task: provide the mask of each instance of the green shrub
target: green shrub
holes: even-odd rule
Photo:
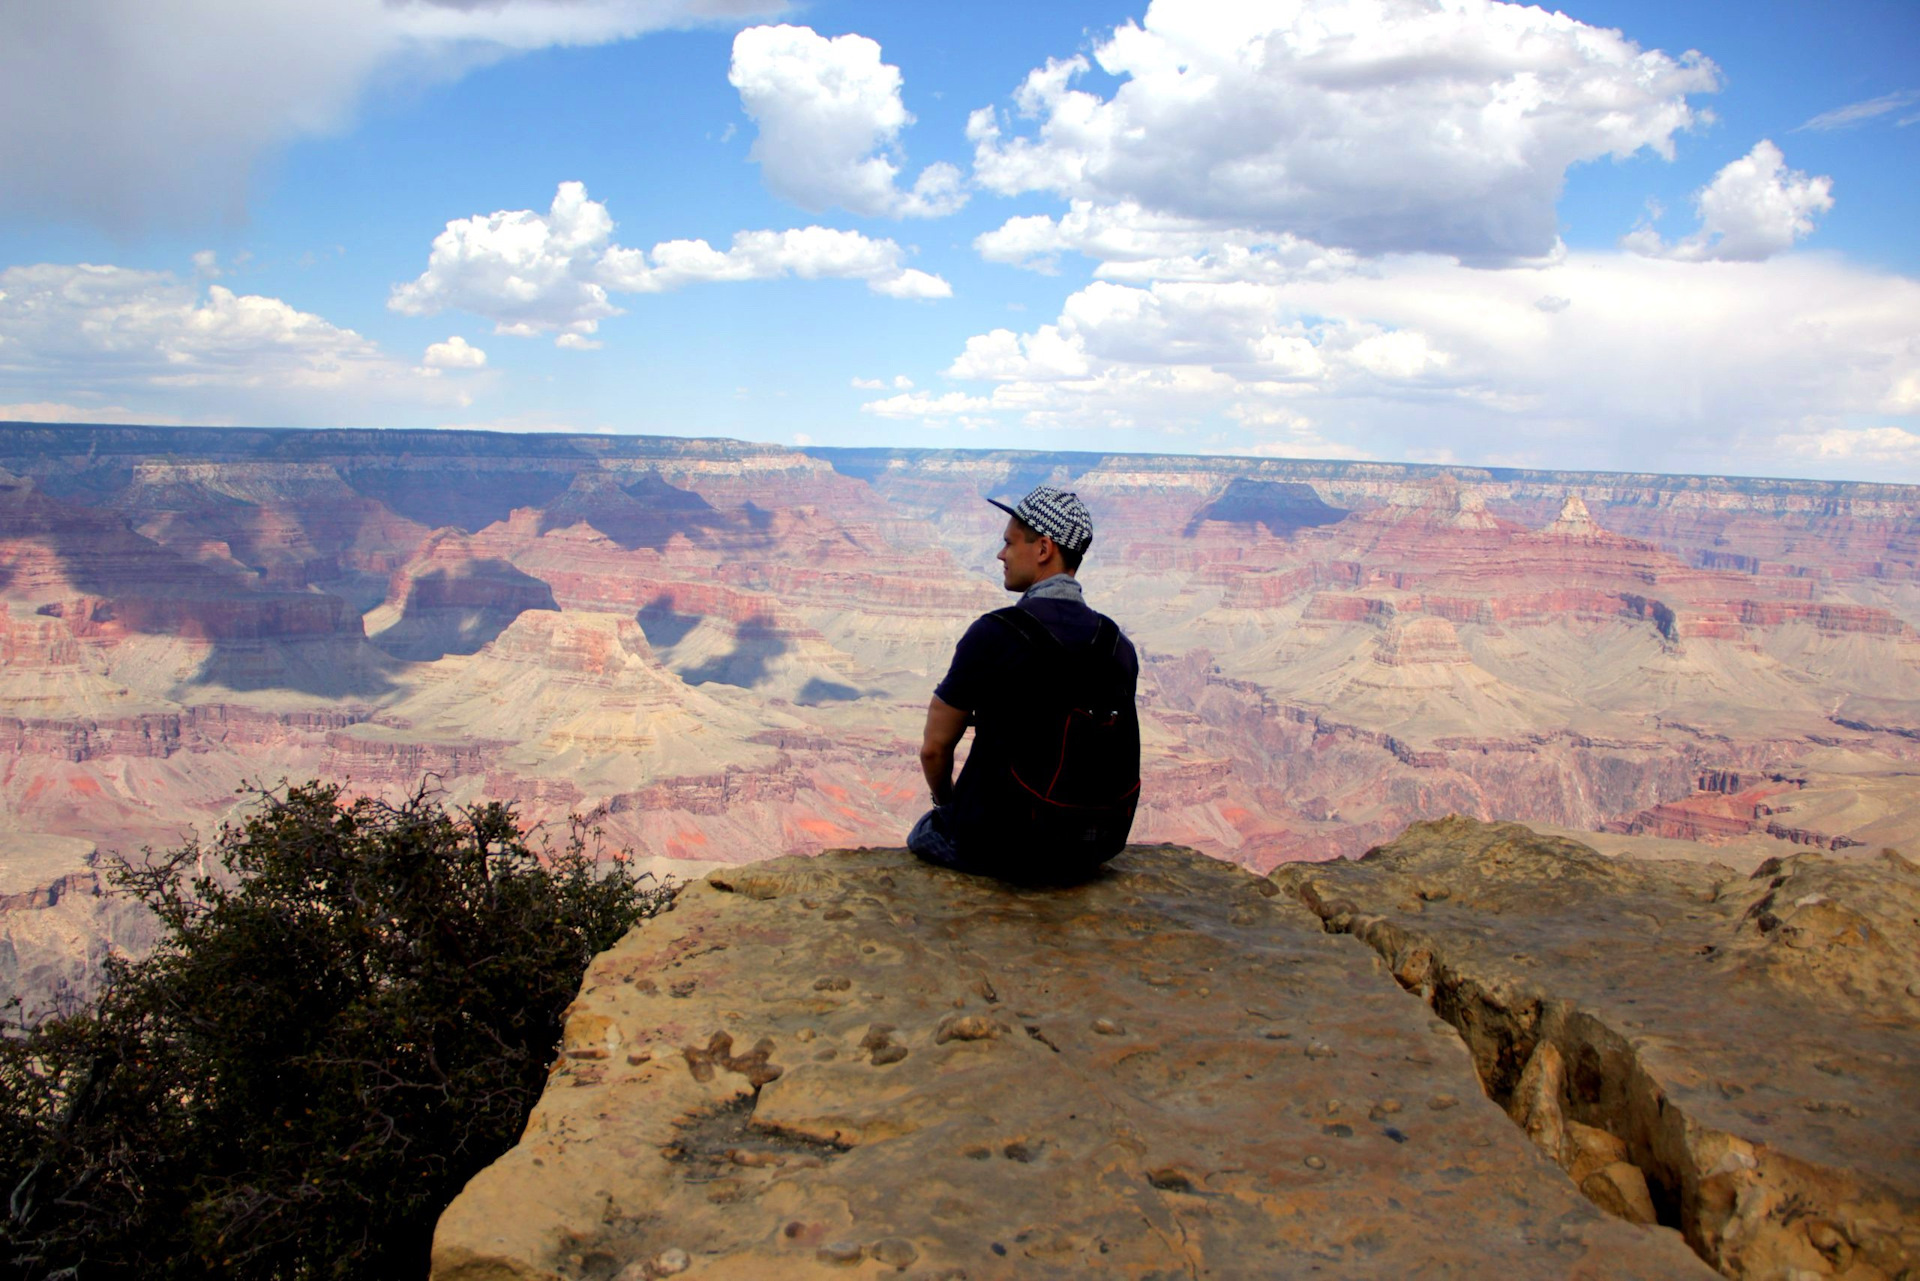
[[[494,803],[452,813],[423,791],[397,807],[366,799],[343,803],[337,787],[316,783],[259,793],[259,811],[205,847],[195,844],[118,869],[113,880],[157,913],[165,935],[146,960],[116,963],[92,1004],[0,1039],[0,1245],[16,1277],[424,1278],[434,1221],[465,1181],[516,1142],[556,1049],[562,1016],[592,956],[672,898],[616,861],[601,868],[578,821],[563,851],[530,849],[510,808]]]

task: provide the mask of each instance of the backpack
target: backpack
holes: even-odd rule
[[[1139,796],[1139,727],[1132,694],[1117,656],[1121,639],[1119,628],[1104,615],[1091,642],[1069,648],[1027,610],[1010,606],[987,615],[1018,634],[1036,660],[1036,679],[1024,693],[1020,714],[1003,729],[991,774],[981,780],[980,814],[1008,865],[1003,874],[1017,880],[1082,876],[1121,851],[1130,833]]]

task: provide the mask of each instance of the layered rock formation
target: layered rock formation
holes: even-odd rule
[[[471,1183],[440,1221],[432,1274],[441,1281],[728,1276],[1083,1277],[1276,1276],[1323,1270],[1382,1276],[1711,1277],[1672,1229],[1622,1222],[1582,1195],[1479,1090],[1473,1057],[1451,1027],[1398,988],[1362,945],[1337,937],[1270,883],[1186,850],[1134,848],[1093,884],[1067,891],[1019,891],[925,867],[898,850],[839,852],[713,874],[592,963],[548,1086],[519,1146]]]
[[[1920,609],[1914,491],[1892,486],[1433,469],[1389,464],[1067,454],[798,451],[736,442],[419,432],[0,427],[0,719],[17,750],[0,771],[0,811],[24,833],[127,850],[214,828],[241,782],[327,773],[367,790],[412,788],[431,774],[456,803],[491,795],[519,802],[529,821],[597,810],[612,841],[698,870],[723,859],[897,840],[925,802],[913,753],[927,696],[970,618],[1005,601],[993,555],[1005,516],[981,500],[1050,481],[1086,495],[1100,530],[1082,579],[1141,646],[1145,779],[1138,838],[1176,841],[1254,867],[1361,853],[1419,818],[1452,811],[1740,849],[1872,846],[1920,841],[1920,797],[1908,769],[1920,749]],[[1742,801],[1693,786],[1714,771],[1805,780],[1793,794]]]

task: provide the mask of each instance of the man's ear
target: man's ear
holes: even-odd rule
[[[1037,561],[1043,564],[1059,558],[1059,551],[1058,546],[1050,536],[1040,535],[1037,540],[1043,544],[1036,556]]]

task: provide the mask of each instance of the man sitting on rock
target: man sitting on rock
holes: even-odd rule
[[[1066,883],[1087,878],[1125,845],[1139,792],[1139,734],[1135,705],[1138,665],[1136,650],[1113,622],[1086,606],[1076,573],[1093,538],[1092,519],[1076,494],[1040,485],[1013,506],[988,499],[1010,515],[997,559],[1003,564],[1005,589],[1023,594],[1017,604],[979,617],[960,639],[949,671],[930,699],[920,758],[935,806],[914,827],[907,844],[920,859],[943,867],[1026,883]],[[969,725],[974,727],[974,742],[957,784],[952,778],[956,748]]]

